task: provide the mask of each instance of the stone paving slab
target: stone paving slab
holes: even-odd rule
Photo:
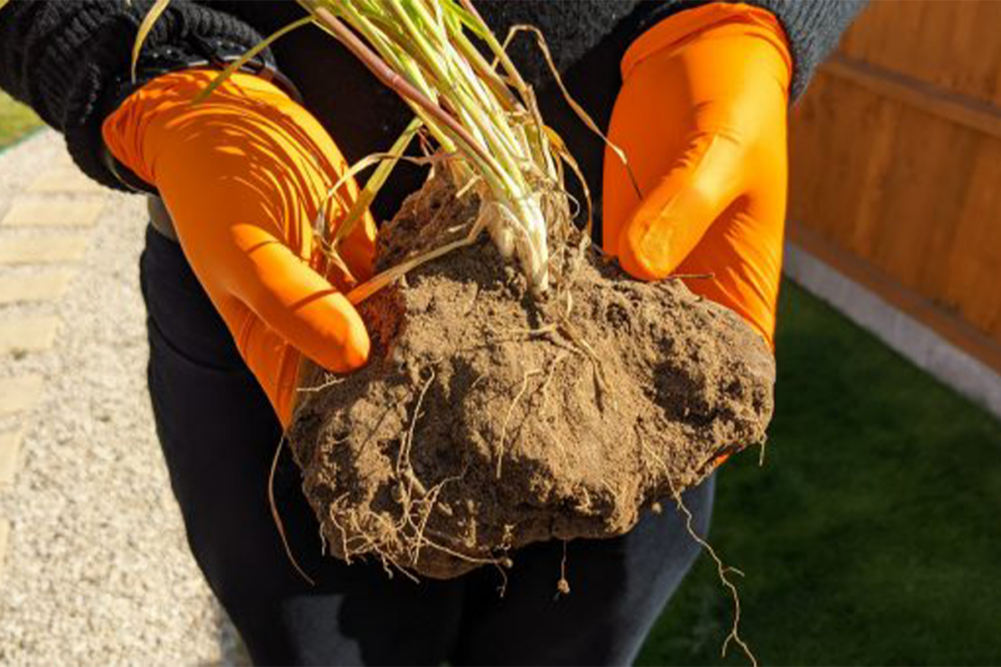
[[[41,227],[58,226],[91,227],[96,223],[104,208],[104,201],[98,198],[58,200],[18,197],[13,202],[10,209],[0,222],[0,226],[15,227]]]
[[[7,552],[7,548],[10,532],[10,525],[8,521],[1,517],[0,518],[0,591],[4,583],[4,574],[5,556]]]
[[[107,189],[86,176],[74,165],[70,163],[57,165],[45,171],[29,184],[25,191],[31,193],[101,194],[107,194]]]
[[[23,427],[5,432],[0,432],[0,486],[8,486],[14,483],[19,463],[21,446],[23,438]]]
[[[32,275],[0,275],[0,305],[13,303],[47,301],[54,301],[62,296],[75,272],[69,269],[60,269]]]
[[[36,235],[0,239],[0,265],[43,264],[78,261],[83,257],[88,245],[86,237],[80,236],[70,236],[62,234],[40,234]]]
[[[35,375],[24,375],[11,378],[0,379],[0,416],[11,414],[32,409],[40,401],[43,391],[43,380],[41,376]]]
[[[0,320],[0,354],[30,352],[46,350],[52,347],[59,324],[59,318],[52,316],[32,316]]]

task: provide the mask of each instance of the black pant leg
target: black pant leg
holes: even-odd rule
[[[150,229],[141,264],[143,292],[147,305],[150,346],[149,387],[159,436],[192,551],[209,584],[239,630],[256,664],[441,664],[457,630],[464,581],[413,583],[400,575],[390,580],[376,562],[347,565],[322,554],[317,522],[302,493],[298,471],[286,449],[275,480],[276,499],[294,555],[318,585],[310,586],[294,571],[287,558],[271,516],[267,493],[268,472],[281,429],[265,396],[239,356],[230,335],[189,268],[178,245]]]
[[[484,569],[473,573],[467,590],[458,648],[451,661],[457,665],[624,665],[633,663],[650,629],[701,550],[685,528],[685,517],[667,500],[662,515],[647,513],[635,528],[624,536],[605,540],[575,540],[566,544],[566,576],[570,586],[570,594],[555,596],[564,552],[562,542],[556,541],[531,546],[516,552],[504,598],[497,597],[498,574]],[[684,494],[682,499],[694,516],[693,528],[701,537],[707,533],[713,504],[715,481],[715,475]]]

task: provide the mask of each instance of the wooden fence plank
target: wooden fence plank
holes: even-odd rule
[[[905,77],[890,71],[880,69],[859,61],[851,60],[836,54],[822,67],[823,71],[846,80],[880,95],[901,101],[929,113],[941,116],[959,124],[974,128],[989,135],[1001,138],[1001,108],[991,103],[981,102],[943,91],[923,82]]]
[[[920,318],[1001,372],[1001,198],[1001,2],[982,0],[959,2],[933,0],[926,2],[874,2],[847,33],[836,55],[820,69],[810,90],[794,111],[791,123],[789,217],[798,221],[795,232],[854,270]]]

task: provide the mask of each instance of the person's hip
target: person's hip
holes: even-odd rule
[[[178,242],[165,234],[160,227],[151,222],[146,231],[145,247],[140,259],[140,281],[147,312],[149,329],[177,352],[195,363],[220,370],[242,370],[246,368],[229,331],[189,265]]]

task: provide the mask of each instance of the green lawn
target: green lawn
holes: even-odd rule
[[[815,298],[786,281],[779,311],[777,408],[763,469],[757,466],[758,451],[747,451],[722,468],[711,540],[726,561],[747,573],[740,583],[743,611],[742,633],[763,664],[844,665],[1001,664],[1001,424],[906,361]],[[743,664],[738,650],[722,661],[718,653],[730,623],[731,606],[708,559],[703,557],[655,628],[641,656],[639,664]]]
[[[0,92],[0,148],[9,145],[33,129],[41,125],[40,119],[28,108],[12,100],[6,93]]]

